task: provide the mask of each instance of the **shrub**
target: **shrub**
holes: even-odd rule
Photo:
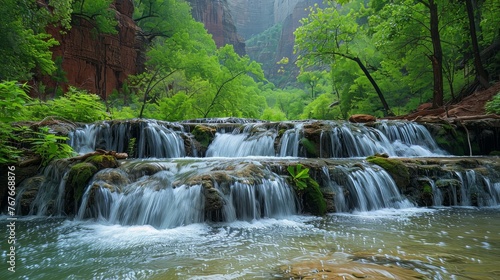
[[[99,96],[89,93],[85,91],[70,87],[68,92],[63,96],[38,105],[33,107],[32,119],[42,119],[48,116],[57,116],[73,122],[83,122],[88,123],[108,118],[105,105],[101,101]]]
[[[23,129],[12,124],[12,122],[18,121],[25,118],[26,112],[25,105],[31,100],[25,91],[28,87],[24,84],[20,84],[14,81],[0,82],[0,144],[0,164],[15,162],[21,153],[17,148],[15,143],[19,141],[18,132]]]
[[[35,137],[27,139],[28,143],[32,145],[32,149],[35,153],[41,157],[42,161],[42,166],[46,166],[49,162],[55,159],[67,158],[76,154],[71,147],[66,142],[68,138],[63,136],[60,136],[50,133],[48,127],[43,127],[38,130],[40,131],[34,133]]]
[[[500,114],[500,92],[498,92],[493,98],[492,100],[486,103],[485,108],[488,113]]]

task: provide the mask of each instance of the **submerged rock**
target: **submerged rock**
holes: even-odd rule
[[[382,280],[389,279],[425,279],[425,275],[411,269],[396,265],[391,266],[372,263],[365,261],[353,261],[352,259],[346,258],[323,257],[321,258],[309,259],[296,262],[279,267],[283,279],[339,279],[343,280],[350,279],[378,279]]]

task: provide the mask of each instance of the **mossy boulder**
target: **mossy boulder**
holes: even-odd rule
[[[196,125],[192,132],[193,135],[195,139],[201,146],[203,148],[206,150],[214,138],[216,132],[216,128],[204,125]]]
[[[115,157],[111,155],[93,155],[83,160],[85,161],[73,165],[68,172],[68,176],[65,188],[66,209],[66,213],[72,213],[76,211],[76,207],[79,203],[91,178],[100,170],[107,168],[114,168],[118,167],[118,163]]]
[[[410,184],[410,175],[408,167],[401,161],[397,159],[392,159],[384,156],[374,155],[376,156],[371,156],[367,158],[368,162],[379,166],[385,170],[393,179],[398,187],[402,190],[405,190]]]
[[[89,162],[84,162],[82,163],[78,163],[72,166],[69,172],[65,188],[66,188],[66,212],[69,213],[73,212],[76,204],[77,206],[79,201],[83,195],[85,188],[93,176],[99,169],[93,164]]]
[[[445,150],[454,155],[461,156],[470,154],[468,144],[467,135],[465,131],[449,123],[434,123],[432,124],[426,124],[427,129],[428,128],[439,147]]]
[[[118,163],[116,158],[114,156],[110,155],[94,155],[89,157],[83,162],[88,163],[89,163],[95,166],[99,170],[107,168],[114,168],[118,167]]]

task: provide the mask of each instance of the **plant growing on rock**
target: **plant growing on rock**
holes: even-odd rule
[[[302,164],[298,164],[294,166],[288,166],[287,169],[297,190],[297,191],[301,192],[303,191],[310,185],[314,186],[314,185],[319,187],[318,183],[313,179],[309,176],[309,168],[305,168]]]
[[[66,142],[68,138],[64,136],[61,136],[50,133],[48,127],[41,127],[38,132],[34,132],[34,138],[26,139],[32,146],[34,152],[41,157],[42,161],[42,166],[46,166],[49,162],[55,159],[67,158],[76,155],[71,146],[70,147]]]
[[[287,169],[291,176],[291,180],[295,187],[299,196],[302,200],[305,206],[305,210],[310,212],[315,215],[324,215],[326,211],[326,203],[323,196],[318,183],[314,179],[309,176],[309,168],[304,167],[302,164],[298,164],[294,166],[288,166]]]

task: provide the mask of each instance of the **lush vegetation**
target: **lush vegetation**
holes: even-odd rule
[[[272,59],[261,65],[247,56],[239,56],[230,45],[218,48],[202,24],[192,18],[189,4],[184,0],[135,0],[133,19],[141,29],[140,35],[144,38],[146,60],[143,72],[128,78],[126,83],[103,101],[96,95],[71,87],[59,87],[48,95],[36,96],[24,83],[43,88],[39,78],[46,74],[62,85],[67,81],[60,57],[53,57],[51,48],[59,44],[46,30],[51,26],[58,26],[62,34],[85,21],[92,23],[94,36],[118,32],[115,12],[110,7],[112,0],[83,1],[79,0],[22,1],[6,0],[0,7],[0,33],[4,37],[0,42],[0,82],[1,138],[0,157],[2,162],[10,161],[18,155],[14,145],[20,127],[11,124],[23,120],[37,121],[52,116],[75,122],[91,122],[97,120],[141,117],[173,121],[185,119],[228,116],[277,120],[313,118],[318,119],[345,119],[356,113],[366,113],[378,116],[408,113],[424,102],[432,102],[435,107],[458,98],[462,89],[476,80],[485,88],[500,74],[500,55],[497,50],[500,40],[500,0],[474,2],[470,1],[416,0],[327,1],[322,5],[311,7],[309,16],[301,21],[302,26],[296,30],[296,57]],[[248,46],[260,51],[258,57],[277,49],[281,28],[279,24],[247,41]],[[498,97],[487,107],[492,112],[498,112]],[[55,139],[38,136],[51,143]],[[262,67],[266,68],[267,79]]]

